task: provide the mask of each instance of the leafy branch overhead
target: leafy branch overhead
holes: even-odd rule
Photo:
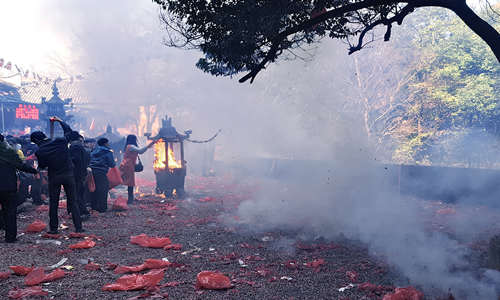
[[[189,49],[200,49],[205,55],[198,61],[197,67],[216,76],[225,76],[246,72],[239,82],[253,81],[259,72],[283,54],[303,50],[305,46],[318,42],[323,37],[345,40],[349,42],[349,53],[354,53],[373,40],[366,41],[368,32],[373,34],[373,29],[378,26],[385,26],[384,41],[390,40],[393,23],[401,24],[405,18],[417,8],[428,7],[442,7],[455,12],[464,23],[487,43],[500,62],[500,35],[494,28],[481,18],[467,5],[465,0],[408,0],[404,1],[384,0],[209,0],[152,0],[162,7],[161,17],[166,27],[168,36],[167,45]]]

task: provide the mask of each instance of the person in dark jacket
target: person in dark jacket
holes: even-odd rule
[[[50,233],[54,234],[58,232],[58,207],[60,198],[61,186],[63,186],[67,197],[67,206],[69,206],[76,232],[83,232],[80,213],[76,198],[76,191],[74,174],[73,169],[73,164],[68,147],[69,139],[69,134],[72,132],[71,127],[58,118],[54,117],[51,120],[59,122],[65,134],[65,138],[56,138],[52,140],[48,139],[44,133],[40,131],[33,132],[30,137],[32,142],[38,145],[39,149],[35,152],[38,162],[39,169],[48,168],[49,194],[49,221]]]
[[[0,183],[0,203],[2,207],[2,217],[5,229],[5,241],[8,243],[14,243],[17,239],[17,230],[16,209],[17,178],[16,169],[33,174],[37,174],[37,170],[24,163],[19,156],[16,150],[12,149],[5,141],[3,135],[0,135],[0,174],[1,178]]]
[[[90,166],[94,178],[96,189],[91,196],[91,205],[94,210],[101,212],[105,212],[107,209],[107,201],[109,189],[109,182],[107,176],[109,169],[115,167],[113,152],[109,146],[109,141],[105,138],[100,138],[97,142],[97,147],[92,151],[91,156]]]
[[[77,131],[72,131],[69,135],[70,145],[69,149],[71,157],[74,167],[74,175],[76,187],[76,197],[79,208],[81,215],[82,220],[87,220],[90,216],[89,212],[84,201],[84,197],[85,187],[84,183],[87,175],[87,169],[89,165],[90,161],[90,153],[84,148],[83,143],[83,138]]]

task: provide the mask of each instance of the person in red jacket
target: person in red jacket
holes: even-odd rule
[[[123,184],[128,187],[128,204],[133,204],[134,200],[135,173],[135,166],[137,161],[138,155],[146,152],[154,143],[154,141],[150,143],[146,146],[142,148],[139,148],[137,142],[137,136],[133,135],[128,135],[126,139],[126,143],[124,151],[123,159],[119,167],[120,172],[123,180]]]

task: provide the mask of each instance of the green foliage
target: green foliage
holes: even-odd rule
[[[485,43],[471,32],[459,19],[448,13],[440,11],[430,11],[426,16],[427,22],[418,24],[418,34],[414,41],[417,51],[423,53],[421,60],[415,64],[415,80],[408,85],[412,92],[411,101],[406,114],[406,118],[413,121],[415,127],[413,131],[419,132],[418,136],[425,134],[435,146],[443,141],[443,137],[448,136],[450,132],[458,132],[466,130],[480,131],[492,136],[500,136],[500,67],[494,55],[485,47]],[[428,151],[428,146],[415,142],[415,137],[407,136],[394,155],[395,160],[407,160],[411,157],[418,161],[418,154]],[[500,24],[497,22],[493,25],[499,28]]]

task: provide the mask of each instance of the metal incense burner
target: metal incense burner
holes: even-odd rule
[[[148,139],[156,141],[154,145],[154,171],[156,179],[156,193],[162,193],[167,197],[172,197],[174,194],[178,197],[183,197],[185,193],[184,189],[186,173],[186,163],[184,155],[184,141],[190,137],[191,130],[186,131],[182,134],[178,133],[172,125],[172,120],[166,116],[162,121],[162,127],[157,135],[152,138],[150,133],[144,134]]]

